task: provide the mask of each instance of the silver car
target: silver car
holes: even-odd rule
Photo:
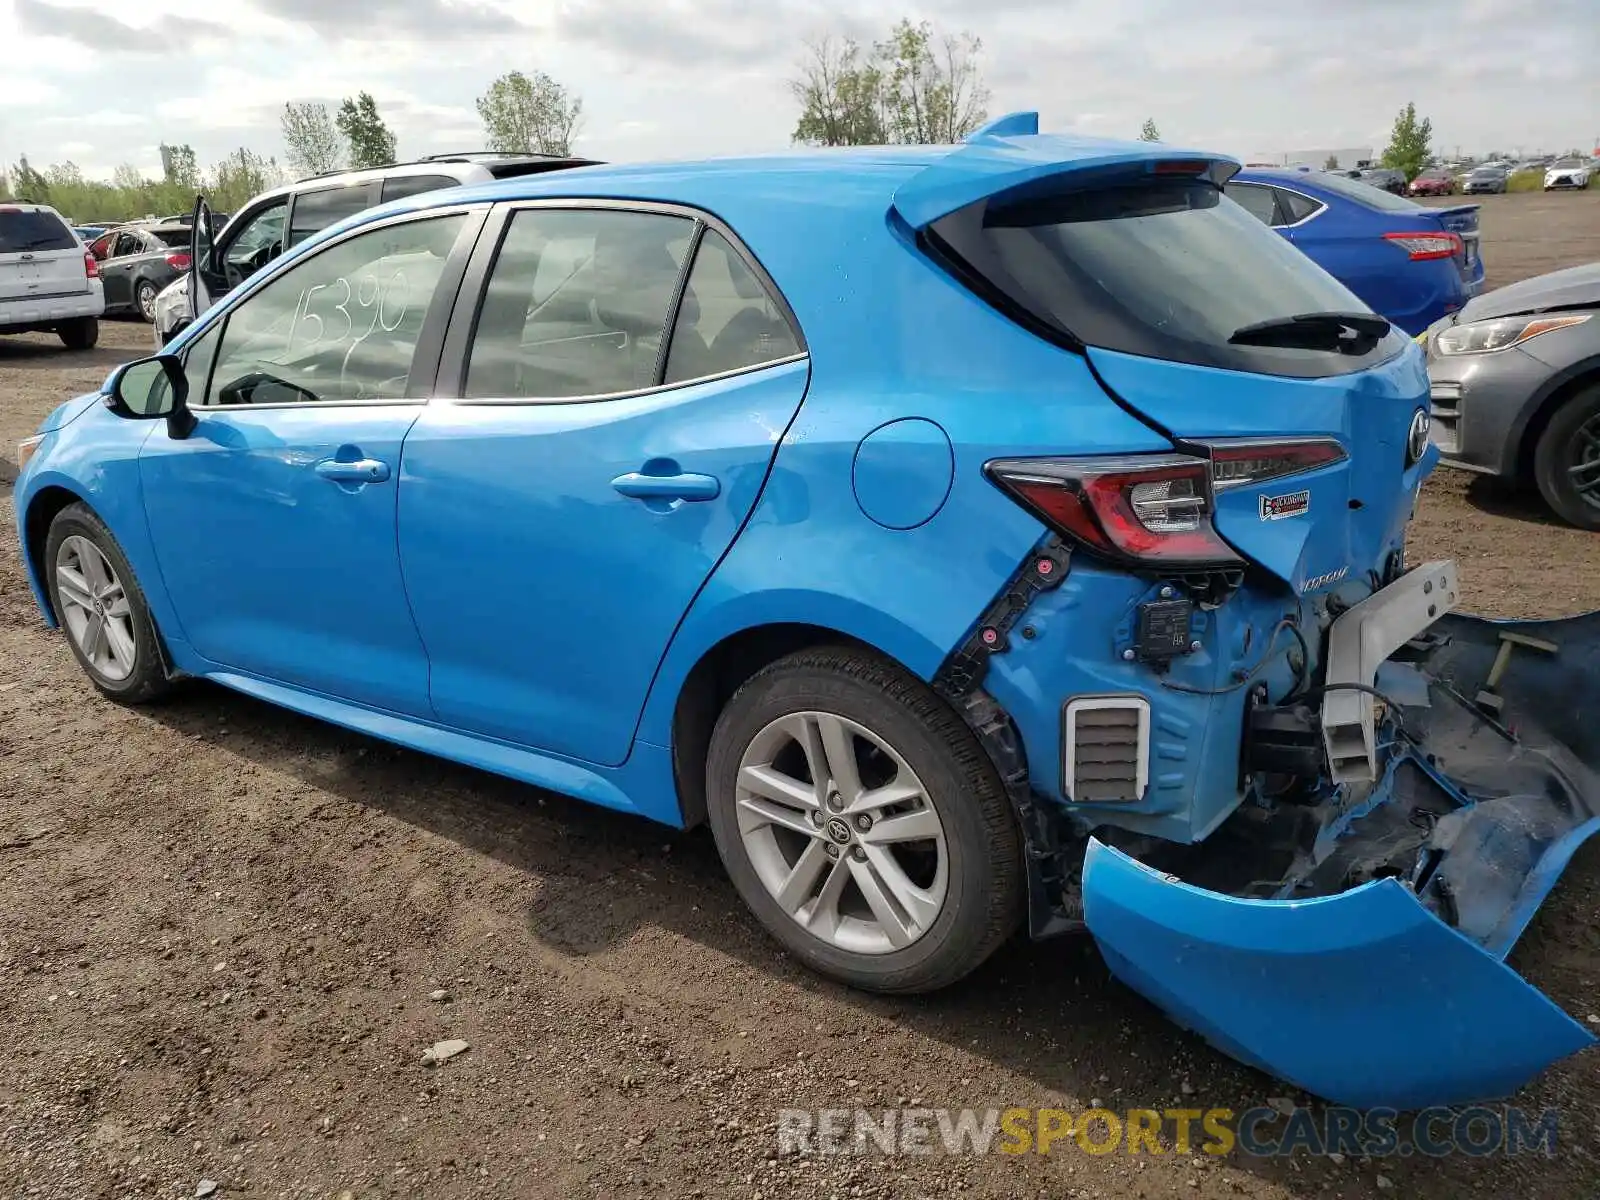
[[[1418,337],[1426,344],[1432,394],[1432,437],[1450,466],[1535,483],[1548,504],[1564,520],[1582,528],[1600,530],[1600,262],[1533,278],[1478,296]]]

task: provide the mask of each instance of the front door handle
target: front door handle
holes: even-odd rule
[[[702,474],[685,473],[660,475],[631,472],[614,478],[611,485],[623,496],[644,500],[685,501],[700,502],[714,499],[720,494],[720,482],[716,477]]]
[[[386,462],[365,458],[352,461],[331,459],[318,462],[314,469],[319,476],[330,481],[346,483],[367,483],[388,481],[391,470]]]

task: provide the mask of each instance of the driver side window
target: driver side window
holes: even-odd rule
[[[209,382],[201,404],[206,406],[399,400],[405,398],[415,348],[438,281],[466,217],[458,214],[383,226],[335,243],[267,283],[231,311],[222,327]]]

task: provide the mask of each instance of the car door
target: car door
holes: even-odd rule
[[[483,236],[468,278],[488,278],[481,292],[465,287],[447,341],[439,393],[407,436],[400,492],[399,537],[407,591],[431,660],[431,701],[441,720],[460,728],[598,764],[625,760],[652,678],[678,622],[754,507],[779,442],[804,397],[810,367],[798,329],[775,289],[731,233],[693,214],[658,206],[530,206],[499,210]]]
[[[406,601],[395,543],[395,509],[402,443],[431,389],[449,303],[483,212],[481,208],[411,215],[357,230],[245,292],[191,346],[186,364],[196,425],[184,438],[159,427],[143,445],[140,470],[149,528],[183,636],[196,652],[219,667],[411,716],[429,717],[426,656]]]
[[[131,275],[134,262],[146,250],[141,235],[133,231],[126,230],[117,232],[112,242],[108,257],[100,263],[100,270],[107,308],[122,307],[131,303],[132,293]]]
[[[220,237],[213,237],[216,221],[203,197],[198,197],[191,217],[190,320],[196,319],[230,291],[244,282],[282,253],[288,212],[288,196],[280,196],[248,209],[237,222],[223,228]]]

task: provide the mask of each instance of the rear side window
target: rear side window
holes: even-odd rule
[[[1150,357],[1260,373],[1312,377],[1351,373],[1393,356],[1405,344],[1393,331],[1364,355],[1330,350],[1230,344],[1230,338],[1245,327],[1309,313],[1368,313],[1366,305],[1294,247],[1205,181],[1168,179],[1063,193],[1011,204],[979,202],[934,224],[935,240],[976,287],[1004,309],[1075,343]]]
[[[1288,215],[1290,223],[1297,223],[1322,210],[1324,206],[1319,202],[1302,194],[1284,189],[1278,189],[1279,204]]]
[[[14,253],[67,250],[77,248],[78,242],[71,229],[55,214],[47,211],[0,208],[0,253]]]
[[[363,183],[300,193],[294,199],[292,207],[291,228],[288,244],[294,246],[343,219],[372,206],[373,188],[370,183]]]
[[[1370,183],[1328,173],[1317,173],[1313,179],[1317,186],[1374,209],[1393,212],[1409,212],[1420,211],[1426,207],[1407,198],[1386,191]]]
[[[392,177],[385,179],[382,186],[381,199],[385,202],[408,197],[439,189],[457,186],[459,181],[450,176],[432,175],[412,175],[414,176]]]
[[[611,210],[529,209],[516,212],[501,244],[480,310],[469,358],[465,397],[570,399],[611,395],[655,387],[665,327],[695,222],[679,216]]]
[[[754,271],[721,234],[708,229],[700,241],[675,324],[664,381],[669,384],[740,370],[794,356],[801,350],[792,328]]]

